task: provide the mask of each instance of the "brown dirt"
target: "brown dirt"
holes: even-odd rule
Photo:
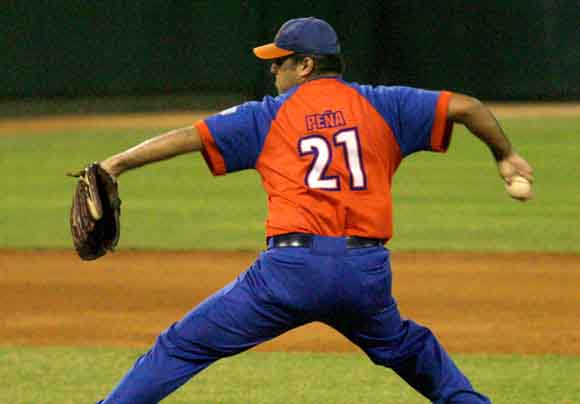
[[[146,346],[151,344],[160,331],[179,318],[203,299],[223,286],[254,260],[254,253],[154,252],[120,252],[91,263],[82,262],[70,252],[0,250],[0,345],[69,345]],[[431,327],[449,350],[455,352],[580,354],[580,301],[578,293],[580,282],[580,255],[424,253],[395,253],[393,259],[395,282],[394,291],[403,314]],[[320,324],[313,324],[290,332],[260,347],[264,350],[349,352],[357,349],[336,332]]]
[[[115,128],[120,129],[145,128],[175,128],[189,125],[217,111],[192,111],[190,112],[183,112],[144,114],[128,114],[90,115],[86,116],[68,115],[44,117],[12,118],[0,119],[0,136],[5,135],[36,133],[48,133],[56,131],[77,131],[89,129]],[[489,103],[489,107],[499,118],[508,117],[520,117],[524,118],[545,116],[549,117],[580,116],[580,104],[574,103],[552,103],[548,104],[528,103]]]
[[[161,113],[151,114],[132,114],[88,115],[84,116],[74,115],[64,115],[45,117],[11,118],[0,119],[0,136],[4,135],[52,133],[56,131],[77,131],[91,129],[103,129],[114,128],[119,129],[150,128],[176,128],[190,125],[216,111],[194,111],[190,112]]]

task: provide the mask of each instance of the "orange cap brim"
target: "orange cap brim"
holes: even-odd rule
[[[261,59],[269,60],[270,59],[274,59],[290,55],[296,52],[287,50],[277,47],[274,43],[270,43],[265,45],[254,48],[253,51],[256,56]]]

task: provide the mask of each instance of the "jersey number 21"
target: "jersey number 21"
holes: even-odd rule
[[[342,148],[344,157],[350,176],[350,190],[362,190],[366,189],[366,176],[364,168],[359,137],[357,127],[340,130],[333,135],[333,145],[320,135],[311,135],[304,137],[299,140],[299,152],[301,156],[313,155],[314,157],[305,178],[306,185],[311,188],[333,191],[337,191],[341,189],[340,178],[337,176],[327,176],[326,173],[334,158],[341,158],[333,155]]]

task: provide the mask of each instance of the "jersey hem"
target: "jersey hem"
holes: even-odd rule
[[[302,233],[315,235],[327,237],[348,237],[350,236],[357,237],[374,238],[384,240],[387,242],[392,238],[392,234],[388,233],[380,233],[372,234],[354,230],[350,231],[336,232],[323,232],[312,230],[307,230],[300,228],[287,228],[285,229],[277,227],[275,228],[266,226],[265,237],[268,238],[274,236],[291,233]]]

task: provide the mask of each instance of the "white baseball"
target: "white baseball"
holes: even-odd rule
[[[525,178],[521,176],[516,175],[516,176],[511,177],[511,184],[506,183],[505,187],[510,196],[513,198],[521,200],[527,200],[532,198],[532,186],[530,182]]]

